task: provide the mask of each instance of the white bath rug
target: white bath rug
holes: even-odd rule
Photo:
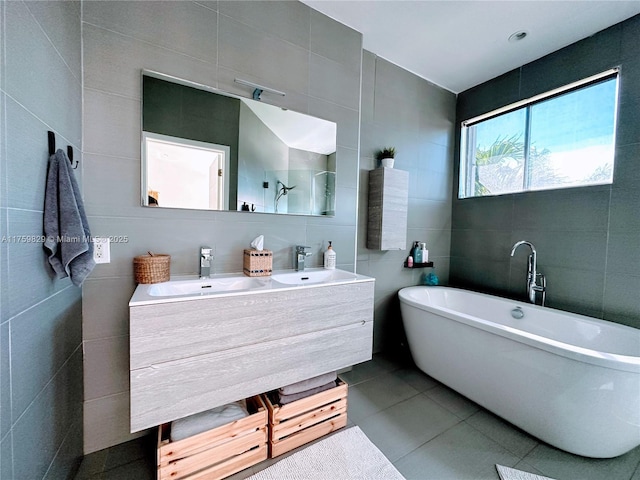
[[[353,427],[328,437],[293,454],[284,458],[273,465],[251,476],[246,480],[329,480],[404,480],[404,478],[381,452],[366,436],[358,427]]]
[[[551,478],[534,474],[527,472],[518,470],[500,465],[496,464],[496,468],[498,472],[499,476],[501,480],[553,480]]]

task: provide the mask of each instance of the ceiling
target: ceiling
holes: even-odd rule
[[[640,13],[640,1],[607,0],[537,1],[439,0],[301,0],[305,4],[363,33],[363,48],[428,80],[453,92],[458,93],[536,59]],[[509,43],[508,38],[517,31],[525,31],[529,34],[522,40]]]
[[[326,155],[336,152],[336,140],[337,124],[333,122],[295,112],[252,100],[240,98],[242,102],[288,147]]]

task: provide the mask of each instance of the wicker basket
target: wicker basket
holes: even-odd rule
[[[269,250],[263,250],[259,251],[257,250],[245,249],[243,259],[243,270],[244,274],[251,277],[260,276],[270,276],[272,273],[272,266],[273,252]]]
[[[134,273],[136,283],[143,284],[149,284],[169,281],[170,277],[170,255],[164,254],[151,254],[149,255],[143,255],[134,257]]]

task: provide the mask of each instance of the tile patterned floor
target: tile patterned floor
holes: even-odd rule
[[[356,366],[342,376],[349,384],[349,425],[358,425],[408,480],[469,480],[499,479],[494,467],[496,463],[561,480],[640,480],[640,447],[614,459],[587,459],[558,450],[532,437],[419,371],[410,360],[403,360],[382,354],[374,356],[373,360]],[[151,480],[155,478],[154,437],[149,436],[85,456],[75,480]],[[268,460],[232,476],[229,480],[242,480],[278,460]]]

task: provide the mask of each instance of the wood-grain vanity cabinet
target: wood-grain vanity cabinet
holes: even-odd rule
[[[131,431],[135,432],[315,376],[350,366],[370,359],[372,354],[374,280],[351,283],[304,287],[238,295],[212,296],[182,301],[130,306],[130,369]]]

